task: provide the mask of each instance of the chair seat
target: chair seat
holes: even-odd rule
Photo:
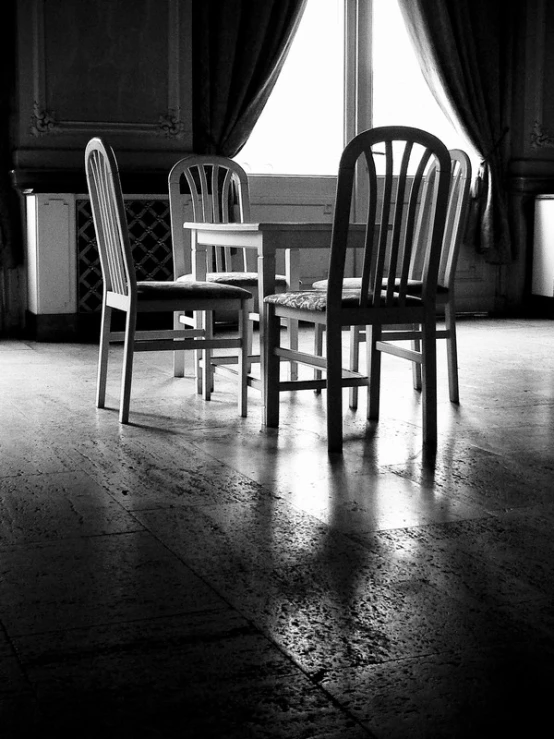
[[[137,285],[137,296],[139,300],[175,300],[219,299],[235,299],[248,300],[252,298],[252,294],[241,287],[211,282],[189,281],[139,281]]]
[[[214,272],[206,274],[207,282],[221,284],[236,285],[240,287],[257,287],[258,283],[258,272]],[[285,275],[276,275],[275,279],[276,287],[285,288],[287,283]],[[180,282],[189,282],[194,280],[194,275],[188,273],[176,279]]]
[[[361,288],[361,278],[354,277],[352,278],[345,278],[343,281],[343,286],[345,290],[356,290]],[[407,280],[407,286],[408,292],[414,295],[418,295],[421,294],[423,283],[419,280]],[[320,280],[313,283],[312,287],[316,290],[327,290],[327,280]],[[436,293],[445,295],[449,292],[448,288],[438,284]],[[399,280],[397,280],[395,284],[399,284]]]
[[[321,290],[313,290],[311,291],[288,292],[270,295],[265,298],[263,302],[270,303],[289,308],[310,311],[317,311],[324,312],[327,308],[327,293]],[[359,304],[359,290],[344,290],[342,293],[342,308],[356,308]],[[421,298],[414,296],[408,296],[405,302],[406,306],[417,306],[421,305]]]

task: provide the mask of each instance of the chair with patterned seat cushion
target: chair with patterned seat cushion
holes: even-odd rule
[[[105,406],[106,387],[110,343],[123,341],[123,363],[119,417],[120,423],[128,423],[134,353],[140,351],[161,351],[192,350],[203,354],[202,365],[205,373],[209,372],[211,352],[215,349],[237,349],[238,401],[240,414],[246,416],[247,404],[246,369],[247,347],[246,337],[247,305],[253,295],[242,288],[205,282],[188,283],[173,281],[137,281],[127,226],[126,216],[116,160],[112,149],[99,138],[93,138],[88,143],[85,154],[85,169],[100,258],[103,281],[102,314],[96,404],[100,409]],[[136,330],[137,316],[142,313],[172,313],[185,311],[194,313],[199,312],[202,317],[202,326],[193,330],[178,328]],[[214,310],[225,309],[235,312],[238,328],[238,337],[214,338],[212,327]],[[112,313],[120,310],[125,316],[125,332],[112,330]],[[204,399],[209,400],[212,385],[211,378],[205,376],[203,386]]]
[[[469,210],[471,180],[472,174],[470,159],[464,151],[453,148],[450,152],[452,171],[446,225],[444,235],[445,244],[443,250],[439,269],[437,291],[437,305],[440,313],[444,312],[445,328],[436,331],[437,338],[446,340],[448,375],[449,381],[449,396],[452,403],[459,403],[459,394],[455,296],[455,276],[459,251],[466,229]],[[359,366],[359,343],[365,340],[365,330],[359,327],[352,327],[350,334],[351,369],[357,370]],[[394,341],[409,340],[414,342],[413,347],[417,349],[421,336],[420,327],[416,326],[388,333],[383,337]],[[417,295],[421,292],[421,260],[415,258],[412,267],[412,279],[408,280],[408,292]],[[323,346],[322,328],[317,326],[315,335],[316,353],[321,354]],[[361,279],[357,277],[344,279],[344,288],[360,289]],[[421,367],[414,363],[414,388],[421,390]],[[350,390],[350,408],[357,408],[357,387]],[[327,280],[321,280],[314,283],[312,287],[317,290],[326,290]]]
[[[174,267],[174,277],[179,281],[193,281],[195,276],[191,273],[190,236],[183,227],[184,221],[193,221],[197,223],[215,223],[248,222],[250,218],[250,208],[248,178],[242,167],[232,160],[225,157],[212,155],[190,155],[177,162],[170,171],[168,180]],[[214,246],[209,251],[206,281],[237,286],[252,292],[254,297],[249,305],[248,343],[250,355],[252,344],[252,321],[259,321],[259,308],[257,304],[258,278],[256,256],[246,249],[235,250]],[[176,354],[175,376],[184,375],[184,357]],[[277,290],[284,290],[287,284],[285,275],[276,275]],[[186,325],[193,325],[190,317],[181,314],[176,320]],[[197,378],[201,376],[197,366]],[[188,216],[192,206],[192,217]]]
[[[368,418],[377,420],[379,415],[381,360],[383,327],[416,323],[422,327],[422,342],[419,350],[399,350],[401,355],[421,364],[423,371],[422,406],[423,443],[434,446],[437,439],[436,368],[436,294],[448,200],[451,164],[448,150],[438,138],[422,130],[409,127],[393,126],[372,129],[359,134],[346,147],[340,159],[326,291],[303,291],[271,295],[265,298],[264,405],[264,424],[269,427],[279,426],[280,393],[303,389],[326,389],[328,451],[342,451],[342,391],[344,387],[364,386],[368,387]],[[357,212],[365,214],[365,230],[360,289],[344,290],[344,275],[355,178],[359,194],[366,193],[366,199]],[[326,341],[326,356],[281,347],[280,319],[291,319],[324,326]],[[370,335],[366,343],[368,372],[365,377],[343,366],[341,332],[348,326],[370,327]],[[407,291],[413,252],[424,231],[425,251],[423,263],[421,292],[416,297]],[[284,359],[323,371],[326,377],[283,381],[280,370]],[[435,167],[435,175],[432,179],[425,175]]]

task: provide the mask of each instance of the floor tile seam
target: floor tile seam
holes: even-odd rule
[[[250,625],[246,627],[239,627],[223,632],[216,633],[212,636],[193,634],[187,637],[169,637],[165,639],[152,639],[122,644],[100,645],[88,648],[80,648],[69,651],[60,650],[33,658],[23,659],[22,664],[24,669],[28,670],[34,668],[55,664],[66,664],[77,663],[89,657],[100,658],[108,658],[112,655],[132,654],[139,653],[143,655],[150,653],[156,653],[160,650],[171,648],[177,649],[191,645],[201,648],[206,645],[232,639],[236,637],[254,635],[263,636],[259,631]],[[33,633],[33,637],[39,636]]]
[[[209,580],[205,573],[200,570],[196,561],[192,562],[185,557],[175,549],[157,533],[146,526],[145,531],[155,540],[174,558],[178,561],[191,572],[208,588],[214,593],[231,609],[250,622],[250,620],[234,606],[213,582]]]
[[[33,548],[39,550],[45,548],[54,548],[58,545],[77,541],[87,541],[93,539],[110,539],[121,536],[129,536],[137,534],[147,534],[152,536],[152,532],[137,521],[141,528],[136,530],[117,531],[106,533],[95,533],[87,535],[72,536],[56,539],[39,540],[32,542],[21,542],[9,544],[0,544],[0,552],[15,549],[26,549]]]
[[[69,535],[61,535],[54,538],[30,539],[24,539],[6,544],[0,543],[0,552],[9,550],[20,546],[28,548],[46,544],[61,544],[73,541],[82,541],[106,537],[110,537],[128,534],[144,533],[148,530],[139,522],[135,520],[137,528],[126,528],[123,530],[94,532]]]
[[[141,523],[134,514],[133,509],[127,508],[123,503],[120,498],[121,493],[114,493],[106,483],[102,479],[109,470],[102,466],[98,470],[92,469],[79,468],[80,471],[109,496],[109,497],[117,506],[120,512],[131,517],[140,528],[136,531],[145,531],[149,530]],[[112,532],[108,535],[130,533],[137,533],[132,531],[125,531],[121,532]],[[116,473],[121,470],[117,468],[113,470]],[[96,534],[92,536],[101,536],[104,534]]]
[[[407,526],[396,526],[382,527],[361,530],[357,529],[352,535],[359,536],[368,536],[382,534],[397,534],[400,532],[404,532],[422,530],[429,526],[446,526],[468,520],[480,520],[485,517],[478,516],[469,518],[465,517],[461,517],[450,521],[438,522],[432,519],[426,520],[419,524]],[[412,541],[416,541],[415,537]],[[433,541],[433,546],[436,544]]]
[[[38,695],[36,689],[30,679],[20,654],[2,619],[0,613],[0,633],[4,634],[6,641],[9,646],[10,654],[15,660],[25,683],[27,690],[5,691],[0,686],[0,695],[12,695],[17,694],[30,695],[37,699],[38,699]]]
[[[254,478],[244,474],[240,469],[223,461],[214,455],[207,453],[200,447],[193,445],[195,453],[202,458],[214,462],[216,466],[220,468],[220,473],[223,473],[225,469],[230,469],[237,477],[241,478],[247,483],[263,490],[272,492],[267,484],[259,482]],[[90,475],[98,471],[104,474],[111,472],[117,473],[121,471],[121,467],[116,462],[112,466],[104,464],[98,465],[91,461],[90,457],[85,456],[81,451],[77,450],[77,452],[83,455],[87,464],[91,468],[82,468],[83,471]],[[177,467],[169,462],[165,465],[153,464],[140,471],[145,474],[151,471],[157,471],[174,473],[182,472],[189,473],[190,469],[187,466]],[[130,465],[128,469],[132,469]]]
[[[318,690],[320,692],[326,697],[328,701],[353,723],[359,728],[366,732],[367,739],[385,739],[385,737],[380,737],[371,730],[365,721],[360,718],[334,695],[329,691],[321,681],[312,677],[299,667]]]
[[[397,472],[398,476],[421,485],[421,490],[452,497],[454,494],[459,502],[471,508],[480,509],[482,516],[470,516],[469,518],[483,518],[502,509],[506,504],[499,503],[498,507],[492,507],[488,502],[490,498],[490,491],[485,490],[485,482],[476,484],[467,482],[468,473],[458,473],[450,479],[435,480],[432,485],[419,483],[411,477],[403,475]],[[539,504],[544,496],[550,489],[548,481],[539,481],[540,488],[534,494],[533,506]],[[511,482],[514,487],[517,483],[524,484],[524,480],[514,477]],[[549,472],[548,468],[539,472],[538,476],[544,477]],[[497,486],[497,496],[502,495],[502,490]],[[537,467],[529,467],[534,470],[537,474]],[[469,517],[459,516],[463,520]],[[529,506],[525,502],[522,507]]]
[[[207,451],[202,447],[192,442],[191,444],[196,452],[200,454],[203,457],[210,460],[215,463],[222,466],[227,469],[231,469],[235,474],[264,491],[266,491],[271,495],[271,488],[266,484],[260,483],[255,479],[245,474],[242,470],[231,464],[225,462],[213,454]]]
[[[472,595],[469,589],[467,595],[453,595],[454,586],[451,579],[449,582],[447,578],[455,578],[456,582],[464,586],[466,581],[464,566],[459,567],[459,573],[456,572],[454,567],[442,567],[431,562],[425,566],[425,572],[432,576],[420,577],[414,579],[424,582],[442,594],[461,602],[476,601],[478,606],[488,605],[488,600],[484,601],[482,596]],[[506,604],[513,603],[521,605],[527,603],[536,603],[548,594],[538,589],[533,583],[509,572],[510,581],[514,581],[512,590],[517,587],[526,591],[533,590],[534,594],[528,594],[518,598],[512,591]],[[477,571],[482,563],[482,558],[474,555],[467,550],[463,552],[474,562]],[[398,576],[394,582],[405,582],[413,580],[414,578]],[[499,571],[507,569],[502,565],[495,565],[495,570]],[[447,582],[445,586],[441,586],[441,577],[446,578]],[[495,604],[502,608],[504,603]],[[381,558],[386,561],[386,557]],[[415,565],[420,569],[420,565]]]
[[[499,609],[509,606],[511,602],[519,604],[528,602],[532,603],[540,599],[540,592],[533,598],[521,600],[514,600],[512,595],[501,602],[496,602],[494,594],[488,598],[474,594],[469,591],[465,594],[464,593],[456,594],[455,588],[452,584],[447,582],[446,586],[441,586],[440,582],[435,578],[422,577],[420,578],[399,578],[397,582],[409,582],[418,581],[423,583],[429,587],[442,597],[447,597],[452,600],[463,606],[469,606],[473,612],[480,613],[497,613]],[[457,580],[464,586],[463,576],[458,576]]]
[[[459,658],[460,663],[466,655],[471,653],[482,654],[482,647],[471,646],[466,648],[450,649],[422,650],[418,652],[414,652],[408,656],[383,658],[370,663],[365,664],[359,667],[352,667],[347,665],[334,667],[328,671],[332,674],[341,672],[354,671],[357,673],[362,673],[387,669],[396,666],[401,667],[411,665],[409,664],[419,665],[422,660],[439,658],[443,657],[453,659]],[[327,682],[330,678],[323,677],[323,683]]]
[[[483,544],[483,549],[479,552],[474,552],[474,546],[475,542],[466,541],[461,543],[456,552],[465,556],[473,563],[477,572],[483,566],[483,562],[486,561],[489,568],[498,573],[508,573],[511,579],[523,587],[530,587],[529,581],[514,574],[511,567],[507,566],[505,562],[491,561],[490,556],[490,546]],[[537,591],[536,595],[528,598],[530,602],[541,596],[541,593]],[[442,545],[434,543],[431,546],[434,551]],[[461,566],[459,570],[466,569]]]
[[[122,618],[113,619],[108,621],[100,621],[89,624],[85,626],[77,626],[72,628],[60,629],[49,629],[45,631],[35,631],[6,633],[14,649],[18,651],[17,642],[55,634],[69,634],[106,628],[122,627],[131,624],[147,624],[179,617],[198,617],[203,614],[214,615],[231,611],[237,613],[236,609],[225,602],[225,607],[222,606],[200,609],[193,611],[189,609],[176,611],[146,618],[136,618],[134,619]],[[254,624],[249,625],[255,630],[259,631]],[[238,614],[242,618],[246,621],[242,615]]]
[[[41,487],[41,492],[45,489],[49,491],[48,478],[55,476],[64,476],[68,477],[78,475],[84,475],[88,480],[107,494],[118,506],[123,511],[127,512],[127,510],[102,481],[96,477],[93,470],[84,468],[80,466],[76,466],[72,468],[55,471],[24,473],[15,475],[5,476],[0,475],[0,496],[2,492],[1,488],[3,480],[16,480],[29,481],[31,484],[39,481],[46,481],[45,485]],[[73,508],[72,499],[74,497],[83,498],[87,497],[79,492],[75,496],[71,496],[69,491],[59,491],[67,493],[64,497]],[[11,491],[3,491],[6,493]],[[90,495],[88,497],[94,498]],[[114,469],[115,472],[119,471]]]
[[[50,475],[73,474],[78,471],[80,471],[80,467],[72,468],[65,467],[65,468],[58,470],[41,471],[25,473],[18,473],[11,475],[5,475],[0,472],[0,485],[3,480],[9,480],[29,478],[43,478]]]

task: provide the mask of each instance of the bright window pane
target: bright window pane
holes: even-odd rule
[[[247,143],[235,159],[250,173],[335,175],[343,145],[343,29],[344,0],[309,0],[285,64],[273,91]]]
[[[421,71],[400,11],[396,0],[373,0],[373,126],[394,125],[404,125],[417,127],[432,133],[442,140],[448,148],[462,148],[472,157],[473,151],[468,141],[450,122],[441,109],[428,87]]]

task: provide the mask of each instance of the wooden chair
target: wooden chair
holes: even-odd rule
[[[471,179],[472,175],[470,158],[463,150],[454,149],[450,151],[452,171],[443,249],[438,273],[437,304],[439,312],[444,312],[445,328],[436,332],[436,338],[446,340],[450,400],[454,403],[459,402],[459,393],[456,324],[455,293],[455,275],[459,251],[466,229],[469,210]],[[398,330],[383,333],[382,339],[395,341],[412,340],[416,350],[421,337],[421,327],[415,326],[405,330]],[[359,366],[359,343],[365,340],[365,329],[356,326],[351,328],[350,335],[351,369],[357,370]],[[408,284],[408,292],[418,295],[421,290],[421,260],[416,258],[413,265],[414,271]],[[319,325],[316,329],[316,353],[321,355],[323,344],[323,329]],[[414,362],[414,388],[421,390],[421,366]],[[347,278],[344,283],[346,288],[359,289],[361,285],[361,278]],[[350,393],[350,408],[357,408],[358,393],[357,388],[352,387]],[[326,290],[327,280],[321,280],[314,283],[312,287],[318,290]]]
[[[234,348],[238,350],[238,396],[239,412],[245,417],[247,408],[246,373],[246,345],[247,303],[252,297],[249,292],[239,287],[209,283],[187,283],[171,281],[137,281],[133,262],[122,193],[115,156],[112,149],[99,138],[92,138],[86,147],[85,168],[103,276],[103,293],[100,346],[96,400],[97,407],[104,408],[110,343],[123,340],[123,365],[119,417],[120,423],[128,423],[134,352],[151,351],[201,350],[204,356],[203,366],[208,369],[212,348]],[[203,327],[195,329],[136,330],[138,313],[170,313],[177,311],[201,311]],[[214,338],[212,329],[213,311],[222,308],[235,311],[238,322],[238,338]],[[114,332],[111,327],[113,310],[125,313],[125,331]],[[211,382],[203,382],[204,399],[210,399]]]
[[[183,223],[187,221],[216,223],[247,222],[251,220],[248,180],[246,173],[240,165],[228,158],[214,155],[190,155],[177,162],[170,171],[168,179],[174,266],[174,277],[179,281],[191,281],[195,276],[191,274],[190,237],[183,228]],[[252,321],[259,321],[259,308],[257,304],[258,286],[258,276],[255,253],[245,249],[235,250],[213,246],[208,254],[208,270],[206,278],[208,282],[238,286],[253,292],[253,297],[248,306],[249,319],[248,330],[248,354],[252,355]],[[175,354],[174,376],[184,376],[184,354]],[[276,280],[278,290],[284,290],[286,286],[286,276],[277,275]],[[181,314],[175,317],[177,322],[187,325],[193,325],[190,317]],[[187,211],[192,205],[192,219],[187,216]],[[196,376],[201,378],[197,361]]]
[[[381,358],[383,326],[417,324],[422,326],[420,350],[395,348],[397,353],[421,364],[423,369],[422,394],[423,443],[433,445],[437,438],[436,362],[436,294],[447,208],[451,166],[449,152],[435,136],[415,128],[395,126],[371,129],[356,136],[346,147],[340,160],[331,244],[327,290],[277,294],[266,297],[266,343],[264,355],[264,424],[271,428],[279,425],[279,392],[301,389],[326,389],[328,450],[334,452],[342,451],[342,387],[368,386],[368,418],[376,420],[379,415]],[[343,283],[350,217],[356,171],[358,192],[367,192],[367,201],[359,212],[364,214],[366,226],[365,246],[363,251],[360,290],[345,290]],[[280,318],[299,320],[325,327],[326,353],[325,357],[280,347]],[[343,368],[341,334],[343,327],[367,326],[370,334],[366,343],[368,376]],[[295,361],[324,371],[327,377],[284,382],[280,378],[280,360]],[[419,296],[409,294],[408,287],[415,247],[424,231],[426,248]],[[425,177],[431,167],[436,167],[435,178]]]

